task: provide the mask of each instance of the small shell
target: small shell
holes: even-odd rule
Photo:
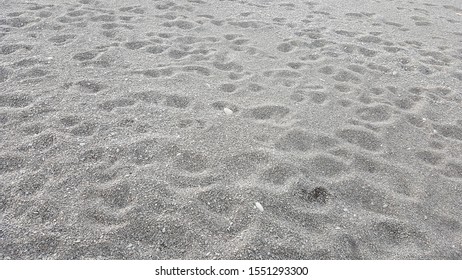
[[[264,211],[264,209],[262,205],[258,202],[255,202],[255,206],[262,212]]]
[[[225,107],[223,110],[227,116],[228,115],[234,114],[232,113],[234,112],[230,109]]]

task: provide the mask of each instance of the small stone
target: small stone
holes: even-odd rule
[[[263,206],[258,202],[255,202],[255,204],[256,208],[260,210],[262,213],[264,210]]]
[[[225,107],[223,110],[227,116],[228,115],[234,114],[232,113],[234,112],[230,109]]]

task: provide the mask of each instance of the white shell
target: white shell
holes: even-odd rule
[[[255,206],[262,212],[264,211],[264,209],[262,205],[258,202],[255,202]]]
[[[225,107],[223,110],[227,116],[228,115],[234,114],[232,113],[234,112],[230,109]]]

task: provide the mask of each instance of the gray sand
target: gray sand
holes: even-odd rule
[[[135,0],[124,1],[108,0],[30,1],[0,0],[0,259],[462,259],[462,2],[458,0],[374,1],[347,0],[299,1],[254,0],[232,1],[179,0],[171,1]]]

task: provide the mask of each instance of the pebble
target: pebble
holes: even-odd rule
[[[264,209],[262,205],[258,202],[255,202],[255,205],[257,208],[258,209],[262,212],[264,211]]]
[[[234,113],[233,112],[231,109],[225,107],[224,109],[223,109],[226,115],[230,115]]]

